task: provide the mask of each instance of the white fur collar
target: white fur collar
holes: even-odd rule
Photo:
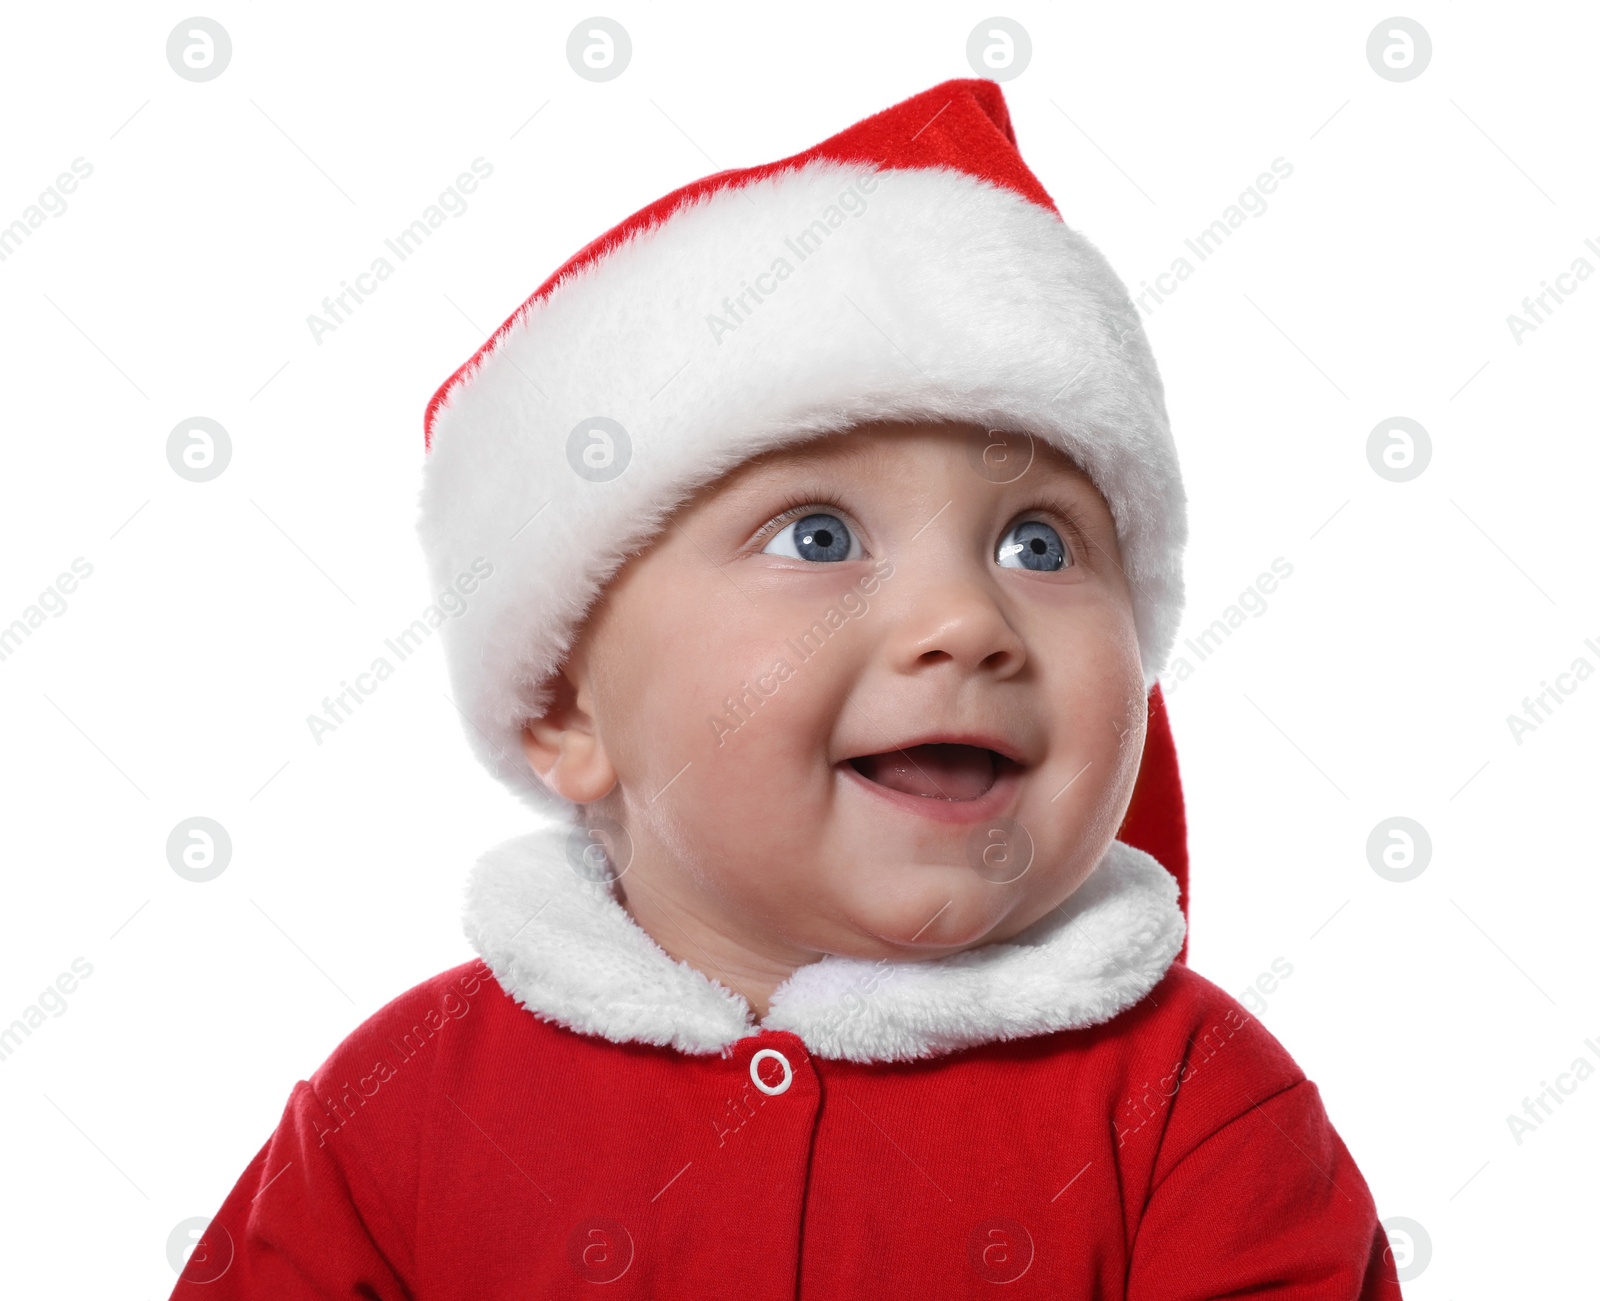
[[[983,1043],[1099,1024],[1140,1000],[1162,978],[1181,946],[1185,931],[1175,879],[1147,854],[1115,841],[1087,881],[1063,905],[1012,939],[925,962],[893,963],[829,956],[799,969],[774,993],[766,1020],[758,1026],[745,999],[665,952],[616,901],[609,886],[584,880],[567,862],[569,827],[556,824],[500,844],[480,857],[469,878],[464,929],[474,947],[515,1001],[547,1020],[618,1042],[639,1041],[699,1054],[716,1052],[763,1029],[792,1030],[816,1056],[865,1062],[923,1058]]]

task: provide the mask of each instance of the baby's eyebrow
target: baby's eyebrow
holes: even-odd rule
[[[826,468],[845,469],[876,459],[879,449],[874,443],[865,439],[852,439],[845,433],[820,436],[816,439],[773,456],[768,464],[773,471],[780,468],[806,470]]]

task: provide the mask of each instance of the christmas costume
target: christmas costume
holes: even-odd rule
[[[1178,769],[1156,678],[1172,646],[1182,603],[1183,494],[1158,375],[1123,285],[1085,239],[1068,229],[1020,156],[998,86],[966,80],[938,86],[787,160],[703,178],[637,212],[560,268],[433,397],[419,527],[436,580],[490,570],[446,632],[447,663],[474,748],[494,773],[555,822],[485,853],[470,876],[465,930],[479,957],[422,983],[377,1011],[290,1093],[279,1124],[231,1190],[186,1267],[173,1298],[402,1301],[584,1296],[829,1301],[991,1295],[1177,1301],[1247,1294],[1305,1301],[1391,1301],[1400,1294],[1370,1193],[1310,1082],[1258,1020],[1182,962],[1187,865]],[[758,1024],[744,999],[663,951],[627,914],[610,883],[573,870],[571,809],[529,771],[517,740],[596,593],[693,490],[759,452],[873,419],[956,419],[1003,432],[1007,454],[1039,437],[1078,460],[1113,509],[1151,701],[1146,749],[1124,828],[1089,878],[1061,907],[1011,939],[918,964],[827,958],[794,971]]]

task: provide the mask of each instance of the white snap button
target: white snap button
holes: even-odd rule
[[[749,1071],[752,1080],[756,1087],[769,1096],[780,1095],[790,1087],[793,1077],[792,1067],[783,1054],[773,1049],[762,1049],[753,1054],[750,1062]],[[759,1064],[765,1059],[774,1060],[780,1064],[783,1074],[781,1081],[775,1085],[769,1085],[762,1078],[759,1072]]]

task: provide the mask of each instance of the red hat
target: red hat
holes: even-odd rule
[[[643,208],[569,258],[437,391],[428,406],[419,531],[436,585],[491,571],[441,634],[471,744],[490,770],[540,810],[576,811],[542,784],[522,756],[520,728],[545,708],[547,688],[591,604],[626,557],[645,546],[693,491],[760,453],[872,420],[949,420],[1046,440],[1083,466],[1111,507],[1129,582],[1147,690],[1167,661],[1181,617],[1185,498],[1156,365],[1124,285],[1089,241],[1068,227],[1020,154],[1000,87],[983,79],[942,83],[787,159],[700,178]]]

